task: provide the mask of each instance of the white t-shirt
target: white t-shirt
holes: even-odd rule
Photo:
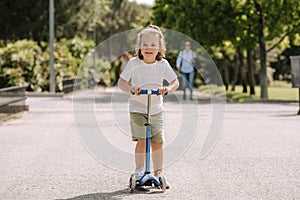
[[[131,81],[132,87],[136,88],[147,89],[151,89],[155,90],[163,86],[163,81],[164,79],[170,83],[177,78],[177,76],[166,59],[163,59],[154,63],[150,64],[145,63],[145,62],[137,57],[133,57],[128,63],[123,71],[120,76],[123,79],[128,82]],[[129,101],[129,112],[147,113],[147,95],[141,95],[139,96],[131,95]],[[155,114],[159,113],[163,111],[163,98],[160,94],[159,96],[153,95],[151,101],[151,114]]]

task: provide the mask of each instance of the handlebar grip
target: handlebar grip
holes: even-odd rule
[[[158,95],[159,94],[158,90],[151,90],[151,94],[154,95]]]
[[[140,94],[148,94],[148,90],[144,89],[141,89],[139,93]]]
[[[154,95],[159,95],[159,94],[158,90],[151,90],[151,94]],[[168,95],[168,93],[167,91],[164,95],[164,96]]]

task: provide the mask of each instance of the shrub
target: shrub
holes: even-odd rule
[[[0,87],[4,87],[24,85],[28,85],[27,91],[48,91],[49,89],[50,68],[49,43],[41,42],[39,46],[36,42],[28,40],[20,40],[13,43],[9,43],[5,46],[1,48],[0,44],[0,55],[1,59],[0,66]],[[55,67],[56,91],[62,91],[62,81],[64,77],[68,77],[75,78],[85,57],[94,45],[93,41],[76,38],[69,40],[63,39],[55,44],[55,50],[54,54],[55,60]]]
[[[15,86],[24,85],[28,85],[28,90],[39,90],[42,89],[38,86],[37,82],[41,82],[41,77],[39,73],[42,72],[43,66],[45,64],[45,60],[43,57],[43,53],[41,49],[36,42],[27,40],[22,40],[12,43],[8,44],[0,50],[1,64],[1,69],[0,73],[1,81],[1,87]]]

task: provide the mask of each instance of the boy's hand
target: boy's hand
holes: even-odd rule
[[[140,94],[141,88],[132,88],[131,91],[132,94],[138,96],[140,95],[139,92]]]
[[[158,90],[159,95],[164,95],[169,92],[169,88],[167,87],[159,87]]]

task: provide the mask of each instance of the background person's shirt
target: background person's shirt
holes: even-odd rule
[[[164,79],[170,83],[175,80],[177,76],[166,59],[163,59],[154,63],[150,64],[145,63],[144,61],[134,56],[128,63],[123,71],[120,76],[123,79],[128,82],[131,81],[132,88],[151,89],[155,90],[163,86],[163,81]],[[147,95],[141,95],[139,96],[131,95],[129,101],[129,112],[147,113]],[[151,100],[151,114],[157,114],[163,111],[163,98],[160,94],[159,96],[153,95]]]
[[[190,73],[194,71],[193,65],[192,62],[193,59],[196,58],[196,53],[191,50],[188,51],[184,50],[182,51],[180,51],[176,61],[176,65],[177,67],[181,67],[181,71],[184,73]]]

